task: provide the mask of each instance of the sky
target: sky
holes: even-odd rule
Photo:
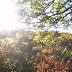
[[[25,26],[25,25],[18,22],[19,18],[17,12],[16,12],[18,8],[15,3],[14,1],[18,1],[16,0],[0,0],[0,31],[4,31],[2,30],[7,31],[9,31],[17,29],[26,28],[28,26]],[[63,30],[63,28],[61,28],[57,30],[61,32],[64,31],[62,32],[67,32],[72,33],[72,29],[67,30]],[[51,29],[54,30],[56,29]]]
[[[17,11],[17,7],[15,3],[11,0],[0,0],[0,31],[7,30],[5,31],[9,30],[8,31],[22,28],[23,27],[18,21],[18,16],[16,12]]]

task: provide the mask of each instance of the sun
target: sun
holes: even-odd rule
[[[18,20],[16,10],[16,5],[11,1],[13,0],[0,0],[0,31],[5,30],[9,30],[7,31],[12,30],[22,27],[21,26],[18,22]]]

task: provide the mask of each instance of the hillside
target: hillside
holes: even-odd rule
[[[0,72],[7,72],[5,71],[10,72],[71,72],[72,70],[72,34],[65,33],[53,32],[54,31],[46,32],[42,31],[41,33],[41,31],[37,32],[28,31],[20,30],[16,30],[18,31],[4,32],[0,32]]]

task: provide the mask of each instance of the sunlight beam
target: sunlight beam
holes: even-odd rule
[[[18,23],[18,17],[16,11],[16,7],[12,1],[10,0],[0,0],[0,31],[5,30],[9,30],[7,31],[12,30],[22,27],[22,25]]]

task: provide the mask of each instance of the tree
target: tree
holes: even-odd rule
[[[71,21],[72,23],[72,0],[19,0],[18,2],[21,8],[19,10],[19,14],[21,17],[21,22],[26,23],[31,25],[31,24],[36,27],[38,28],[42,28],[40,29],[47,27],[48,28],[53,27],[57,28],[61,26],[66,27],[64,28],[71,27],[72,25]]]

